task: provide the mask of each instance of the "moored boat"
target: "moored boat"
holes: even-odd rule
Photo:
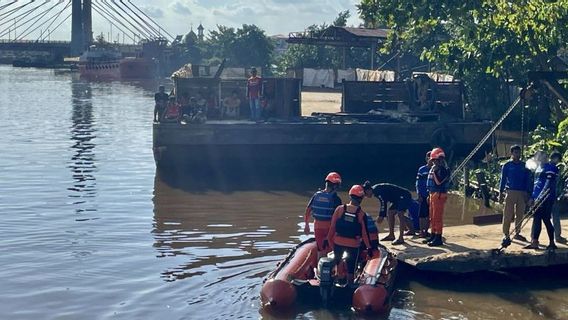
[[[158,66],[155,60],[150,59],[142,57],[126,57],[120,60],[119,64],[120,74],[121,79],[151,79],[155,78],[158,74]]]
[[[92,44],[88,50],[83,53],[79,59],[78,65],[80,74],[82,77],[98,79],[116,79],[120,78],[120,73],[119,62],[121,58],[121,53],[115,48],[105,46],[103,47],[98,47]]]
[[[394,287],[397,263],[395,256],[382,246],[368,259],[366,251],[362,250],[356,266],[356,272],[352,281],[342,282],[338,266],[342,263],[341,258],[337,264],[332,253],[319,259],[315,239],[311,238],[299,244],[278,264],[276,269],[266,277],[260,294],[263,307],[276,310],[284,310],[290,307],[304,294],[312,294],[314,290],[319,292],[321,302],[326,306],[337,298],[351,295],[353,309],[359,313],[372,313],[388,311]]]

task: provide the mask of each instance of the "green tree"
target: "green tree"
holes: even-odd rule
[[[267,37],[264,31],[257,26],[244,24],[242,27],[237,29],[220,25],[217,26],[217,30],[210,31],[208,39],[205,42],[206,57],[211,61],[221,61],[227,58],[227,65],[243,67],[250,66],[259,66],[266,70],[270,67],[274,45],[271,39]]]
[[[385,27],[391,29],[387,43],[382,50],[388,52],[408,52],[432,63],[437,70],[450,73],[464,80],[469,92],[469,101],[473,108],[493,111],[494,116],[499,115],[509,101],[507,89],[510,79],[521,85],[526,82],[527,70],[549,70],[548,62],[568,40],[568,0],[491,0],[469,1],[442,0],[438,1],[418,0],[362,0],[358,7],[360,16],[368,27]]]

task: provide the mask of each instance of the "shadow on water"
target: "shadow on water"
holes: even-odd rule
[[[156,175],[154,186],[154,223],[152,233],[158,258],[170,258],[176,265],[162,272],[161,277],[166,281],[179,280],[208,272],[214,266],[221,269],[225,266],[231,268],[257,265],[258,263],[275,264],[286,251],[298,242],[298,226],[294,223],[290,223],[285,215],[273,217],[273,202],[276,196],[266,192],[238,193],[228,197],[222,193],[212,191],[197,193],[190,193],[178,188],[173,187],[163,181]],[[251,276],[262,278],[269,270],[261,269],[257,266],[245,272],[252,272]],[[246,204],[254,200],[259,206],[252,208]],[[278,214],[295,210],[284,207]],[[235,274],[229,274],[225,277],[233,277]],[[225,281],[224,276],[218,281]]]
[[[257,165],[253,164],[234,166],[227,164],[218,164],[207,169],[187,167],[179,168],[160,168],[157,173],[163,181],[172,187],[195,193],[211,191],[219,191],[225,193],[230,193],[240,191],[291,191],[302,195],[311,194],[318,188],[323,186],[324,177],[331,171],[338,171],[343,178],[342,188],[347,190],[354,184],[362,184],[366,179],[374,183],[385,182],[399,184],[413,191],[417,167],[410,165],[404,166],[377,162],[375,165],[364,165],[358,162],[340,169],[323,164],[316,167],[288,167],[284,165]]]
[[[452,295],[467,294],[475,294],[483,296],[493,296],[528,310],[536,316],[548,319],[557,319],[556,311],[554,307],[542,301],[542,298],[534,294],[540,291],[551,291],[565,289],[568,285],[568,268],[562,266],[526,268],[495,272],[478,272],[463,274],[455,274],[420,271],[406,265],[402,265],[397,281],[397,287],[403,291],[411,287],[413,283],[417,283],[429,289],[452,292]],[[401,308],[408,309],[408,306],[401,305],[395,306]],[[405,304],[404,299],[400,299],[400,303]],[[414,292],[419,295],[423,292]]]
[[[72,124],[70,130],[71,140],[73,144],[71,147],[73,153],[68,165],[72,172],[73,186],[67,189],[72,192],[67,196],[74,199],[73,204],[77,206],[75,210],[77,214],[91,211],[96,211],[95,201],[88,200],[97,196],[96,178],[94,174],[97,170],[94,139],[96,138],[96,131],[93,113],[92,96],[91,87],[88,82],[81,81],[73,78],[71,82],[72,102],[72,111],[71,118]]]

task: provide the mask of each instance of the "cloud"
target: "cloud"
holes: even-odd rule
[[[152,6],[140,6],[141,9],[149,16],[155,19],[159,19],[164,17],[164,11],[160,8]]]
[[[182,15],[189,16],[193,13],[192,12],[188,6],[178,1],[175,1],[171,6],[172,10],[173,8],[174,13]]]

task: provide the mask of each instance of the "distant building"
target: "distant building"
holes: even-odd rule
[[[198,38],[200,42],[204,41],[204,28],[201,23],[200,23],[197,29],[198,29]]]

